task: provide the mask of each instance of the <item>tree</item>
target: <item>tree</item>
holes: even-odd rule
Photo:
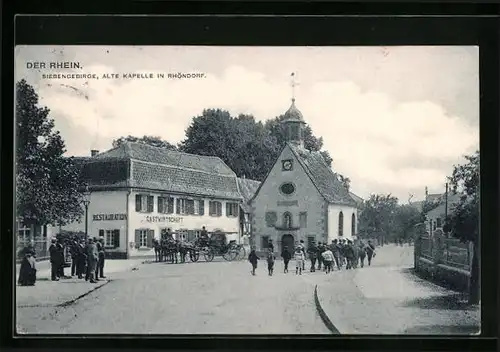
[[[480,195],[479,191],[480,165],[480,154],[478,150],[474,154],[465,156],[467,163],[460,165],[455,165],[453,171],[452,175],[449,179],[451,187],[453,193],[460,195],[460,200],[449,217],[449,223],[452,235],[464,242],[472,241],[474,248],[471,271],[469,297],[469,303],[476,304],[479,302],[480,294],[479,259],[480,254],[479,241],[479,201]]]
[[[369,199],[364,202],[359,217],[359,232],[364,236],[369,237],[374,236],[378,239],[379,243],[386,243],[387,237],[392,235],[394,232],[395,217],[398,205],[398,199],[390,194],[382,195],[376,194],[378,195],[371,195]]]
[[[129,135],[126,137],[121,137],[117,139],[113,140],[112,144],[113,148],[119,147],[121,145],[125,142],[133,142],[140,143],[156,147],[165,148],[171,150],[177,150],[177,146],[172,144],[167,141],[163,140],[158,136],[149,136],[145,135],[142,137],[137,137]]]
[[[54,130],[54,121],[49,118],[50,110],[46,107],[38,107],[38,96],[33,88],[24,79],[16,83],[16,194],[17,216],[26,225],[47,225],[64,224],[80,219],[83,212],[81,204],[82,198],[81,190],[82,186],[79,176],[79,171],[75,166],[72,159],[64,157],[65,146],[59,132]]]
[[[409,205],[399,205],[396,210],[395,217],[395,227],[394,231],[398,238],[408,241],[413,234],[414,230],[414,226],[422,222],[422,215],[420,211],[414,207],[408,204]]]

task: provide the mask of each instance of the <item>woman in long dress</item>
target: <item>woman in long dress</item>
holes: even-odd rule
[[[22,286],[34,286],[36,281],[36,262],[33,251],[27,251],[23,259],[21,264],[18,283]]]

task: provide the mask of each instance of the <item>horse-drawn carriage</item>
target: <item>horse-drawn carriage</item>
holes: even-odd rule
[[[171,235],[163,233],[160,241],[155,240],[154,242],[156,261],[169,261],[172,263],[184,262],[188,259],[193,262],[197,262],[202,254],[206,262],[212,262],[215,256],[221,256],[227,261],[240,260],[246,258],[246,252],[244,247],[238,244],[233,240],[228,242],[226,234],[216,232],[211,235],[208,241],[198,237],[194,242],[185,241],[176,239]],[[179,253],[180,258],[177,257]]]

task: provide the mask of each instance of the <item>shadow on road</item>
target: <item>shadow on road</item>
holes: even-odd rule
[[[468,325],[424,325],[422,326],[416,326],[408,329],[404,331],[404,334],[441,335],[445,334],[450,335],[458,334],[459,335],[474,335],[480,333],[480,326]]]
[[[427,309],[454,310],[474,310],[475,308],[471,306],[463,299],[463,295],[459,293],[455,293],[442,296],[436,296],[423,298],[419,298],[412,300],[406,301],[401,305],[404,307]]]

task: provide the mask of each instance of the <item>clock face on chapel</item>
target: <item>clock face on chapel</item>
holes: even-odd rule
[[[282,164],[283,168],[283,170],[288,171],[292,169],[292,161],[290,160],[284,160]]]

